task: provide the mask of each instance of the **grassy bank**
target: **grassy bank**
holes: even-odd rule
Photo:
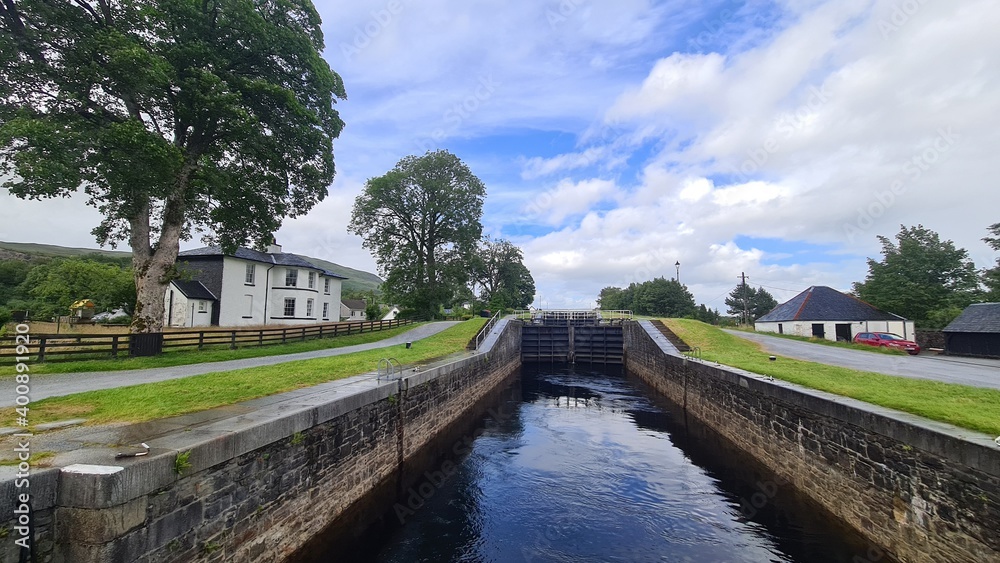
[[[428,362],[462,351],[483,325],[486,319],[474,319],[459,324],[428,338],[414,342],[409,350],[402,345],[326,358],[291,362],[278,365],[207,374],[155,383],[88,392],[43,400],[32,404],[32,422],[36,424],[71,418],[86,418],[90,424],[122,421],[139,422],[210,409],[374,371],[380,358],[393,357],[406,366]]]
[[[776,362],[770,361],[760,345],[726,333],[716,327],[692,320],[670,319],[663,321],[690,345],[700,347],[704,359],[709,360],[816,389],[829,392],[996,436],[1000,434],[1000,390],[982,388],[866,372],[782,357]]]
[[[220,346],[213,349],[169,351],[154,357],[87,360],[67,362],[38,363],[31,366],[31,375],[38,375],[61,373],[102,372],[166,367],[289,354],[337,348],[380,341],[414,329],[419,324],[412,324],[407,326],[372,332],[266,346],[238,348],[234,350]],[[13,373],[13,368],[9,367],[9,373]]]

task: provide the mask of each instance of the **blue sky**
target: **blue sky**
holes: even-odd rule
[[[981,240],[988,225],[1000,222],[1000,196],[993,183],[1000,111],[1000,9],[994,0],[683,1],[595,0],[532,1],[380,0],[370,2],[317,0],[326,36],[326,58],[345,81],[349,99],[338,106],[347,124],[334,149],[339,173],[327,199],[306,216],[287,222],[277,236],[286,249],[374,271],[374,260],[346,229],[352,203],[367,179],[384,173],[404,156],[442,147],[455,153],[488,185],[483,222],[487,232],[519,243],[539,288],[536,303],[549,307],[592,307],[600,288],[675,274],[675,263],[698,301],[724,310],[723,299],[743,271],[782,301],[813,284],[845,289],[866,275],[865,257],[878,255],[877,235],[894,235],[901,225],[923,224],[965,248],[981,268],[992,264],[996,256]],[[96,212],[82,212],[79,201],[13,202],[0,211],[0,239],[92,246]],[[15,216],[36,220],[15,226]]]

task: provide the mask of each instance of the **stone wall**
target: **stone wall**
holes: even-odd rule
[[[882,550],[901,561],[1000,562],[1000,449],[986,436],[895,411],[777,381],[737,369],[684,358],[642,323],[630,323],[626,328],[626,367],[669,399],[772,469],[778,476],[866,537],[873,545],[854,559],[858,562],[882,560]]]
[[[403,378],[323,400],[303,399],[300,404],[268,410],[267,406],[229,421],[189,430],[159,441],[149,457],[123,461],[122,467],[99,470],[87,465],[50,470],[37,478],[39,501],[35,503],[36,553],[39,562],[175,562],[188,561],[277,562],[287,559],[366,494],[403,474],[401,466],[481,397],[507,382],[519,365],[520,324],[502,322],[484,344],[482,353],[434,368],[410,372]],[[18,552],[7,537],[0,552],[1,562],[18,561]],[[186,453],[188,466],[178,475],[178,453]],[[8,480],[2,482],[5,503],[11,499]],[[172,448],[170,453],[155,454],[163,447]],[[2,505],[4,517],[14,508]]]

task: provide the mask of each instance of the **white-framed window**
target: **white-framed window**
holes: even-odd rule
[[[299,270],[290,268],[286,269],[285,284],[286,287],[297,287],[298,271]]]
[[[201,312],[206,312],[207,310],[207,306],[205,301],[198,301],[198,311]]]
[[[314,272],[309,272],[308,275],[308,287],[309,289],[313,289],[316,287],[315,283],[316,277],[316,273]]]
[[[245,279],[245,285],[255,285],[255,275],[256,265],[252,263],[246,264]]]
[[[306,312],[306,317],[310,317],[313,315],[314,305],[314,300],[312,299],[307,299]]]
[[[328,295],[330,294],[330,291],[331,281],[329,278],[325,278],[324,281],[324,293]]]
[[[331,305],[327,302],[323,302],[323,312],[322,316],[324,320],[329,318],[329,305]]]
[[[289,317],[295,317],[295,298],[284,298],[284,316]]]

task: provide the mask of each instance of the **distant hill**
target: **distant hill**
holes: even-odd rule
[[[373,273],[362,271],[339,265],[335,263],[324,260],[302,255],[307,260],[320,267],[350,278],[343,281],[342,285],[344,292],[357,291],[374,291],[380,295],[379,285],[384,281]]]
[[[11,251],[25,255],[32,256],[61,257],[67,258],[82,256],[88,254],[99,254],[114,258],[127,258],[131,256],[131,253],[127,251],[117,251],[98,249],[90,249],[58,246],[52,245],[28,243],[4,242],[0,241],[0,249]]]
[[[131,256],[131,252],[56,246],[43,244],[7,242],[0,241],[0,259],[18,259],[23,260],[32,257],[55,257],[72,258],[94,253],[116,258],[127,258]],[[358,291],[368,292],[373,290],[377,292],[382,280],[375,274],[339,265],[335,263],[302,255],[304,258],[320,267],[345,276],[349,278],[343,282],[343,292]]]

